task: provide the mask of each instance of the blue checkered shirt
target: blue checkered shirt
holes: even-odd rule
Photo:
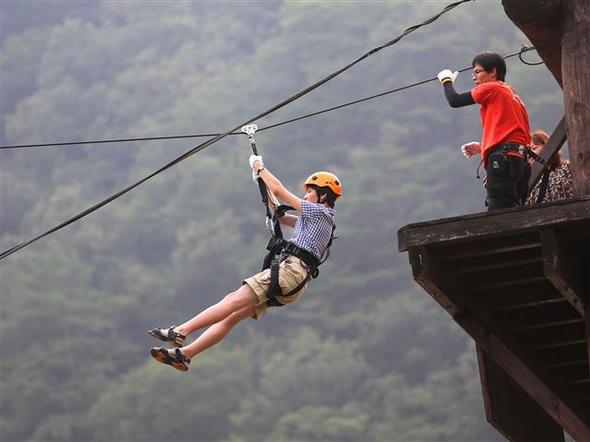
[[[335,223],[335,210],[322,204],[312,203],[302,199],[302,211],[296,222],[293,233],[289,241],[299,247],[313,254],[316,258],[321,259],[329,243]]]

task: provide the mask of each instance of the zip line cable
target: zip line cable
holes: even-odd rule
[[[258,129],[258,132],[274,128],[311,117],[356,104],[387,95],[405,90],[434,81],[438,81],[438,77],[433,77],[421,81],[389,90],[373,95],[328,108],[291,119],[264,127]],[[504,56],[505,59],[517,56],[521,57],[522,53],[528,51],[537,49],[535,47],[529,46],[523,46],[520,51]],[[464,72],[472,69],[472,67],[464,67],[466,68],[459,69],[458,72]]]
[[[463,3],[469,2],[475,0],[460,0],[446,6],[442,11],[432,17],[421,23],[408,28],[395,38],[380,46],[374,48],[360,57],[308,87],[285,99],[276,105],[265,111],[241,123],[235,127],[225,132],[214,137],[199,145],[194,147],[175,159],[143,178],[135,182],[114,194],[43,233],[19,244],[5,251],[0,254],[0,260],[1,260],[21,249],[54,232],[78,220],[95,211],[128,192],[155,176],[222,139],[246,125],[262,118],[270,114],[305,95],[331,80],[375,53],[385,48],[393,45],[410,33],[420,28],[433,22],[443,15],[457,6]]]
[[[34,148],[43,147],[54,147],[76,145],[83,145],[109,143],[134,142],[141,141],[167,140],[206,137],[212,137],[220,135],[219,133],[212,133],[208,134],[195,134],[164,136],[129,138],[113,139],[93,140],[70,142],[18,145],[10,145],[0,146],[0,149]],[[260,132],[325,113],[360,103],[422,85],[429,82],[437,80],[437,76],[424,80],[369,96],[317,111],[267,126],[259,128],[256,132]],[[525,64],[533,66],[545,63],[530,63],[523,60],[522,53],[537,49],[532,46],[523,46],[519,51],[504,56],[505,60],[516,56]],[[457,72],[464,72],[473,68],[471,67],[464,67]],[[231,132],[229,135],[243,135],[243,132]]]

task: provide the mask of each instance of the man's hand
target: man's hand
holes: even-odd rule
[[[454,83],[454,82],[458,75],[458,71],[452,72],[452,71],[448,69],[443,69],[445,70],[440,71],[437,76],[442,85],[448,82]]]
[[[254,170],[256,170],[263,166],[263,164],[262,157],[258,155],[252,155],[249,157],[249,161],[250,167]]]
[[[464,156],[468,159],[475,155],[480,154],[481,154],[481,145],[478,141],[477,143],[476,141],[464,144],[461,146],[461,150]]]

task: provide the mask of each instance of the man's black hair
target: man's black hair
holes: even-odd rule
[[[506,71],[506,64],[504,58],[499,54],[494,52],[488,51],[484,51],[484,52],[477,54],[474,58],[472,62],[472,68],[477,64],[482,66],[486,72],[490,72],[494,68],[496,68],[497,80],[505,81]]]

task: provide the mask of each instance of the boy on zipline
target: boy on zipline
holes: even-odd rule
[[[159,340],[169,343],[178,348],[153,347],[150,352],[152,357],[158,362],[170,365],[181,371],[188,370],[191,359],[222,340],[242,320],[249,317],[259,319],[269,306],[276,305],[280,306],[294,302],[302,295],[311,276],[317,273],[317,268],[330,244],[335,226],[335,212],[334,207],[336,199],[342,195],[341,183],[334,174],[322,171],[312,174],[304,183],[305,194],[303,198],[299,198],[288,190],[264,165],[260,156],[252,155],[249,160],[254,180],[262,179],[271,193],[284,203],[300,213],[300,216],[284,214],[280,219],[280,223],[294,228],[292,235],[280,256],[278,279],[281,295],[268,295],[271,284],[271,268],[264,270],[243,281],[241,287],[225,296],[222,300],[206,309],[191,319],[179,325],[166,328],[155,328],[149,331],[150,335]],[[188,345],[184,345],[185,339],[188,335],[203,328],[207,328],[198,338]]]
[[[439,72],[438,79],[443,85],[446,99],[453,108],[479,103],[483,132],[481,142],[471,142],[463,145],[461,149],[467,158],[480,153],[487,174],[485,186],[487,192],[486,205],[489,211],[523,205],[528,192],[528,182],[530,175],[530,167],[526,159],[530,138],[529,120],[526,107],[514,89],[505,83],[506,65],[503,57],[497,53],[486,51],[475,56],[472,62],[473,70],[472,75],[475,86],[471,91],[459,94],[455,90],[453,84],[458,74],[448,69]]]

